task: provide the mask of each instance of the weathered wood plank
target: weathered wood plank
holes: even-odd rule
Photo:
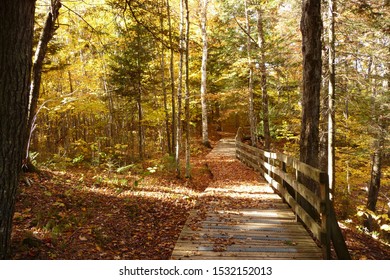
[[[192,250],[187,251],[177,251],[179,254],[172,255],[174,259],[220,259],[224,258],[239,259],[277,259],[281,258],[290,259],[322,259],[322,253],[308,252],[297,253],[295,252],[214,252],[206,251],[200,252],[195,250],[191,251]]]

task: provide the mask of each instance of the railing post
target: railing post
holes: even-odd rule
[[[241,142],[242,138],[242,129],[240,126],[237,131],[236,138],[235,136],[236,152],[236,158],[240,159],[239,150],[239,142]]]
[[[294,198],[297,203],[300,204],[298,201],[298,193],[296,189],[294,189]],[[299,182],[299,172],[296,168],[295,173],[295,178],[296,182]],[[299,215],[295,214],[295,221],[298,222],[298,216]]]
[[[329,224],[330,220],[329,219],[330,211],[329,188],[329,178],[327,173],[321,172],[320,175],[320,185],[321,207],[321,232],[322,230],[321,238],[321,242],[324,259],[331,259],[330,243],[330,239],[331,231]]]
[[[285,162],[284,161],[280,162],[282,163],[282,170],[286,175],[287,171],[287,166]],[[281,178],[282,180],[282,186],[288,193],[287,183],[283,180],[285,179]],[[285,202],[287,201],[283,198],[285,197],[282,197],[283,202]]]

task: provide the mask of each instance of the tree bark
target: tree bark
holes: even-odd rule
[[[302,94],[302,122],[300,142],[300,161],[318,168],[319,136],[320,96],[322,59],[321,54],[322,45],[321,40],[322,25],[321,14],[321,0],[304,0],[302,6],[301,32],[302,32],[303,73]]]
[[[319,128],[320,106],[320,95],[322,68],[322,50],[321,35],[322,31],[321,8],[321,0],[303,0],[302,7],[301,29],[302,35],[303,72],[302,93],[302,116],[300,142],[300,161],[317,168],[319,165]],[[301,182],[310,188],[313,192],[318,193],[318,184],[300,174],[299,178]],[[316,217],[317,215],[313,209],[303,198],[299,198],[300,203],[311,216]]]
[[[0,2],[0,105],[0,154],[0,259],[5,259],[9,257],[10,251],[10,243],[15,202],[22,162],[24,157],[27,138],[27,123],[29,99],[29,92],[32,62],[32,50],[34,21],[35,1],[31,0],[4,0]]]
[[[207,25],[207,14],[208,0],[202,0],[201,21],[201,28],[203,45],[202,54],[201,77],[201,90],[200,88],[201,96],[202,120],[202,143],[207,147],[211,147],[208,136],[208,116],[206,96],[207,92],[207,68],[208,48]]]

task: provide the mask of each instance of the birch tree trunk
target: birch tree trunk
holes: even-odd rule
[[[202,0],[201,21],[202,42],[203,42],[202,56],[201,75],[201,90],[200,88],[201,96],[202,120],[202,143],[207,147],[211,147],[208,137],[208,121],[207,112],[208,114],[206,97],[207,91],[207,68],[208,48],[207,25],[207,14],[208,0]]]
[[[190,102],[189,79],[189,34],[190,26],[189,11],[188,0],[184,0],[185,4],[185,22],[186,26],[185,37],[185,109],[186,131],[185,148],[186,166],[186,178],[191,178],[190,153]]]
[[[179,52],[180,54],[179,65],[178,81],[177,100],[178,109],[177,116],[176,140],[176,150],[175,154],[176,166],[177,176],[180,177],[181,175],[180,154],[181,148],[182,126],[181,118],[182,116],[182,97],[183,75],[184,51],[185,46],[184,29],[184,0],[180,0],[180,20],[179,31],[180,37]]]
[[[256,135],[256,123],[254,109],[254,95],[253,84],[254,72],[251,51],[251,39],[250,35],[251,31],[250,18],[248,4],[247,0],[245,0],[245,10],[246,22],[247,44],[248,66],[249,71],[248,86],[248,103],[249,111],[248,115],[250,127],[251,141],[251,146],[255,146],[257,142]]]
[[[172,154],[177,152],[176,151],[176,136],[177,124],[176,117],[177,119],[176,112],[175,84],[174,63],[174,50],[173,41],[172,30],[170,6],[170,1],[168,0],[166,2],[167,7],[168,29],[169,42],[170,50],[170,76],[171,92],[171,96],[172,118],[172,146],[171,151],[172,149]]]
[[[257,15],[258,19],[257,23],[258,31],[258,43],[260,50],[260,66],[261,78],[262,100],[262,117],[264,134],[265,146],[265,150],[270,151],[270,145],[271,139],[270,135],[269,116],[267,82],[266,56],[266,45],[264,33],[263,18],[263,11],[259,6],[256,11],[257,11]]]
[[[165,1],[163,0],[161,5],[162,5],[160,13],[160,21],[161,37],[162,35],[161,42],[162,40],[161,47],[161,79],[161,83],[163,96],[163,100],[165,117],[165,127],[167,142],[167,148],[168,154],[172,154],[171,138],[169,120],[169,115],[167,97],[166,83],[165,74],[165,47],[163,42],[164,36],[164,25],[163,8],[165,4],[164,3]]]
[[[329,0],[328,7],[329,26],[328,29],[328,39],[329,43],[328,50],[328,63],[329,71],[328,94],[328,157],[328,165],[329,185],[330,193],[333,194],[335,186],[335,97],[336,99],[335,92],[335,32],[335,0]]]
[[[11,236],[15,202],[22,162],[24,157],[27,138],[27,123],[29,104],[29,93],[32,62],[32,52],[34,21],[35,1],[29,0],[4,0],[0,2],[0,105],[0,162],[0,259],[6,259],[9,257]]]

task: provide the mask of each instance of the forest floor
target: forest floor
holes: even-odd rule
[[[211,150],[200,147],[192,158],[192,179],[178,179],[172,170],[150,166],[152,171],[140,176],[129,173],[125,175],[117,174],[104,170],[81,167],[59,171],[43,170],[38,174],[27,174],[30,184],[22,182],[20,186],[17,200],[12,239],[13,259],[59,259],[63,260],[100,259],[151,259],[160,260],[169,259],[178,237],[191,209],[195,207],[199,197],[212,181],[213,177],[205,162],[205,155]],[[390,246],[358,230],[356,222],[351,221],[342,228],[353,259],[390,259]]]

